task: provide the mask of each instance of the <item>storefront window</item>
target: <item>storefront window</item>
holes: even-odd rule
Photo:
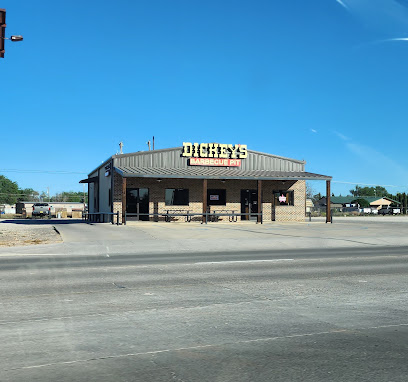
[[[226,190],[224,189],[208,189],[207,192],[207,205],[226,205]]]
[[[282,206],[293,206],[294,204],[294,191],[282,190],[278,191],[274,191],[274,204],[277,206],[281,205]]]
[[[178,205],[189,205],[189,190],[187,189],[166,189],[165,192],[165,205],[169,206]]]

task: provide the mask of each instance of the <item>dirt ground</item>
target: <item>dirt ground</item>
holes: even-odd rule
[[[40,244],[57,243],[62,241],[61,237],[52,225],[19,224],[7,222],[0,222],[0,247],[22,246]]]

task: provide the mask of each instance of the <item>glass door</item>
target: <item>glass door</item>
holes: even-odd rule
[[[257,190],[241,190],[241,213],[246,213],[250,214],[254,213],[258,213],[258,194]],[[256,220],[258,216],[254,215],[243,215],[245,216],[241,216],[241,220]]]
[[[129,216],[128,219],[131,220],[139,220],[148,221],[150,216],[142,214],[149,214],[149,190],[144,188],[127,188],[126,193],[126,213],[137,214],[134,216]]]

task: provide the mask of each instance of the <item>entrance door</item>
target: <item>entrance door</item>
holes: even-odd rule
[[[138,214],[145,214],[149,213],[149,190],[144,188],[127,188],[126,193],[126,209],[127,213]],[[149,216],[147,215],[135,216],[129,217],[129,221],[133,219],[138,220],[149,221]]]
[[[257,190],[241,190],[241,213],[258,213],[258,194]],[[256,220],[258,216],[254,215],[245,216],[241,216],[241,220]]]

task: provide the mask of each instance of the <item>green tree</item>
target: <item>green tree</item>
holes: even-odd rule
[[[0,203],[5,204],[15,204],[17,200],[18,192],[18,186],[16,182],[14,182],[2,175],[0,175]]]
[[[49,200],[48,201],[49,197],[48,194],[44,191],[42,191],[40,195],[40,200],[44,202],[48,202]]]
[[[25,189],[19,189],[18,194],[19,194],[17,200],[20,201],[38,201],[39,199],[39,193],[33,189],[31,188],[27,188]]]
[[[354,196],[358,197],[359,196],[366,196],[385,197],[390,197],[392,196],[385,188],[381,186],[369,187],[361,187],[357,185],[354,189],[350,190],[350,193]]]
[[[65,192],[58,193],[51,197],[51,201],[56,202],[84,202],[84,193],[82,192],[68,191],[70,192],[63,191]],[[87,202],[87,193],[85,193],[85,202]]]
[[[357,204],[361,207],[359,208],[366,208],[370,207],[370,203],[366,200],[362,198],[358,198],[356,200],[352,201],[353,204]]]
[[[319,201],[322,197],[322,195],[319,191],[319,193],[314,195],[312,199],[313,201],[314,202]]]

